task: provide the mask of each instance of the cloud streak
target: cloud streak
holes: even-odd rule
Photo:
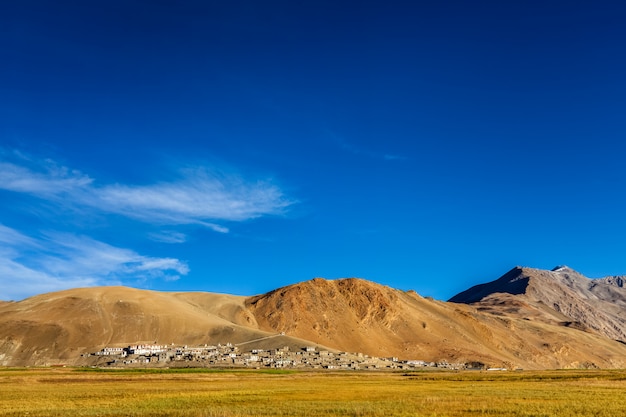
[[[202,167],[180,170],[173,180],[141,184],[101,183],[84,173],[61,165],[51,160],[38,160],[16,152],[9,153],[0,149],[0,196],[14,193],[25,197],[9,201],[19,202],[6,207],[11,212],[0,226],[0,299],[19,299],[36,294],[69,288],[102,285],[135,285],[154,279],[170,281],[179,279],[190,272],[187,263],[176,258],[147,256],[130,249],[114,246],[75,231],[77,227],[108,216],[117,216],[165,229],[148,234],[147,238],[153,241],[180,245],[188,240],[186,234],[177,231],[175,226],[196,225],[221,233],[229,233],[227,223],[248,221],[259,217],[284,214],[294,202],[286,197],[280,188],[271,181],[250,181],[239,176]],[[33,223],[22,223],[18,229],[10,227],[11,218],[18,219],[34,213]],[[53,231],[40,232],[45,229],[74,230],[74,233]]]
[[[75,287],[122,284],[129,281],[136,283],[151,279],[175,280],[188,273],[189,269],[186,263],[174,258],[160,258],[141,255],[132,250],[113,246],[84,236],[66,233],[49,233],[36,237],[27,236],[16,230],[0,224],[0,299],[21,299],[35,294]]]
[[[57,166],[49,161],[45,161],[47,162],[36,171],[29,168],[8,162],[0,162],[0,188],[11,191],[19,192],[38,195],[44,198],[56,197],[67,194],[72,194],[80,190],[85,189],[91,185],[92,179],[84,175],[77,171],[71,171],[66,168]]]
[[[143,186],[112,185],[98,189],[94,196],[99,205],[109,211],[139,220],[159,222],[167,224],[207,224],[206,220],[243,221],[267,215],[282,214],[291,203],[283,194],[279,188],[270,183],[261,181],[248,183],[237,177],[216,174],[203,169],[183,171],[183,177],[177,182],[165,183]]]
[[[163,231],[156,233],[151,233],[148,238],[158,242],[175,244],[179,243],[183,243],[187,241],[187,236],[183,233],[178,232],[174,231]]]
[[[229,175],[204,168],[182,170],[177,180],[146,185],[111,184],[99,185],[90,177],[78,171],[56,165],[52,160],[37,164],[17,164],[9,162],[0,162],[0,189],[26,194],[72,208],[88,208],[97,212],[116,214],[151,224],[167,225],[198,224],[222,233],[230,231],[219,222],[239,222],[270,215],[282,215],[294,201],[287,198],[279,187],[268,181],[247,181],[236,175]]]

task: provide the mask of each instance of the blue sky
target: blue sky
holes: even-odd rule
[[[406,2],[180,1],[29,1],[1,3],[0,9],[0,299],[21,299],[35,294],[78,286],[121,285],[168,291],[193,290],[251,295],[315,277],[359,277],[444,300],[472,285],[497,278],[515,265],[550,268],[563,263],[591,277],[626,274],[626,173],[624,169],[626,121],[626,7],[617,2],[551,1]]]

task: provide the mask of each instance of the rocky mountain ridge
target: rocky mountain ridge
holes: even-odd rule
[[[495,281],[475,286],[450,298],[450,302],[471,304],[485,311],[499,310],[496,306],[504,300],[513,298],[527,306],[526,315],[540,317],[549,322],[561,322],[594,332],[602,336],[615,340],[626,341],[626,290],[623,286],[623,277],[610,277],[598,279],[590,279],[566,266],[559,266],[550,271],[521,267],[516,267]],[[513,304],[513,300],[509,300],[509,304]],[[534,313],[528,310],[535,309]]]
[[[547,271],[516,267],[497,280],[473,287],[445,302],[423,297],[413,291],[402,291],[357,278],[327,280],[318,278],[274,290],[266,294],[249,297],[207,293],[170,293],[119,287],[82,288],[40,295],[18,302],[0,303],[0,365],[48,365],[57,363],[88,365],[81,353],[96,351],[106,346],[121,346],[137,343],[186,344],[190,345],[228,343],[240,344],[248,349],[283,347],[322,346],[339,351],[358,352],[373,356],[437,362],[480,362],[493,366],[521,367],[531,369],[596,366],[606,368],[622,368],[626,366],[626,345],[615,340],[625,340],[624,309],[626,294],[618,279],[590,280],[570,269]]]

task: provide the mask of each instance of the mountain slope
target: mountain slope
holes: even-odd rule
[[[182,344],[192,345],[226,343],[241,344],[243,349],[314,345],[375,356],[432,361],[466,362],[477,361],[494,366],[504,365],[531,369],[594,366],[613,368],[626,366],[626,345],[604,337],[587,322],[577,324],[567,314],[581,309],[569,305],[585,294],[589,299],[586,314],[600,317],[602,308],[601,297],[618,297],[624,289],[617,284],[598,281],[591,287],[570,272],[563,276],[547,271],[521,269],[511,272],[491,288],[483,286],[473,289],[458,300],[480,300],[474,305],[443,302],[421,297],[413,291],[405,292],[360,279],[310,280],[252,297],[205,293],[168,293],[120,287],[84,288],[39,295],[22,301],[0,304],[0,365],[89,364],[80,354],[96,351],[106,346],[122,346],[135,343]],[[558,299],[559,311],[547,301]]]
[[[197,344],[238,343],[269,336],[267,332],[257,329],[254,317],[247,312],[244,305],[245,297],[205,293],[169,293],[141,290],[123,287],[95,287],[70,290],[36,296],[22,301],[0,305],[0,365],[37,365],[55,363],[76,363],[82,353],[97,351],[106,346],[122,346],[135,343],[184,344],[193,345]]]
[[[534,322],[515,317],[505,318],[480,311],[473,307],[425,299],[413,292],[403,292],[359,279],[347,279],[331,281],[317,279],[279,289],[265,295],[249,298],[246,303],[256,318],[260,328],[270,331],[284,331],[289,334],[348,351],[358,351],[377,356],[391,356],[429,360],[478,361],[495,364],[507,363],[528,368],[553,368],[579,365],[587,362],[609,367],[621,366],[626,349],[623,345],[589,333],[552,323]]]
[[[475,286],[452,297],[449,301],[475,305],[482,310],[503,314],[507,313],[548,322],[574,326],[591,331],[608,338],[622,341],[626,340],[626,290],[623,286],[623,277],[610,277],[602,279],[590,279],[565,266],[548,271],[530,268],[516,267],[495,281]],[[515,303],[525,308],[510,309]],[[506,312],[501,306],[510,306]]]

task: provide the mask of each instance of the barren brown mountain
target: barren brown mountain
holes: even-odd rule
[[[371,355],[439,361],[443,360],[463,362],[478,361],[494,365],[518,366],[530,369],[586,366],[593,364],[602,367],[621,367],[625,365],[626,346],[601,336],[555,323],[528,320],[524,317],[506,317],[490,312],[482,312],[472,306],[443,302],[421,297],[413,291],[405,292],[358,279],[327,280],[316,279],[279,289],[265,295],[249,298],[246,303],[256,317],[260,328],[279,331],[347,351],[360,351]]]
[[[579,311],[573,304],[584,294],[595,294],[596,299],[588,300],[587,319],[597,310],[597,317],[604,315],[617,322],[617,309],[598,302],[601,294],[618,297],[624,289],[609,280],[599,281],[590,289],[568,269],[569,281],[560,270],[555,272],[533,270],[532,277],[508,275],[509,292],[494,293],[486,287],[475,288],[456,301],[479,302],[475,305],[438,301],[422,297],[413,291],[402,291],[355,278],[334,280],[316,279],[278,289],[267,294],[251,297],[206,293],[167,293],[119,287],[105,287],[77,289],[41,295],[18,302],[0,303],[0,365],[85,364],[82,353],[96,351],[105,346],[121,346],[143,342],[166,344],[213,344],[230,342],[240,344],[240,348],[321,345],[340,350],[378,356],[431,361],[465,362],[478,361],[493,366],[511,366],[532,369],[591,366],[608,367],[626,367],[626,346],[601,333],[604,325],[566,316],[568,311]],[[542,295],[568,293],[567,304],[561,299],[558,312],[553,304],[531,298],[529,288]],[[563,274],[563,279],[541,290],[545,284],[534,275]],[[575,290],[569,288],[568,281],[579,283]]]
[[[473,287],[451,298],[451,302],[469,303],[484,311],[542,321],[549,323],[575,327],[594,332],[608,338],[622,341],[626,341],[626,290],[623,286],[623,277],[609,277],[601,279],[590,279],[566,266],[561,266],[549,271],[530,268],[516,267],[495,281]]]
[[[0,305],[0,365],[46,365],[58,363],[82,364],[86,363],[81,354],[89,352],[95,352],[106,346],[125,346],[138,343],[181,344],[195,345],[200,344],[241,343],[276,335],[258,329],[254,317],[245,307],[245,297],[207,293],[171,293],[140,290],[124,287],[97,287],[76,289],[40,295],[22,301]],[[284,336],[272,338],[274,342],[283,345],[299,346],[307,342]],[[263,341],[258,341],[257,346],[264,346]]]

